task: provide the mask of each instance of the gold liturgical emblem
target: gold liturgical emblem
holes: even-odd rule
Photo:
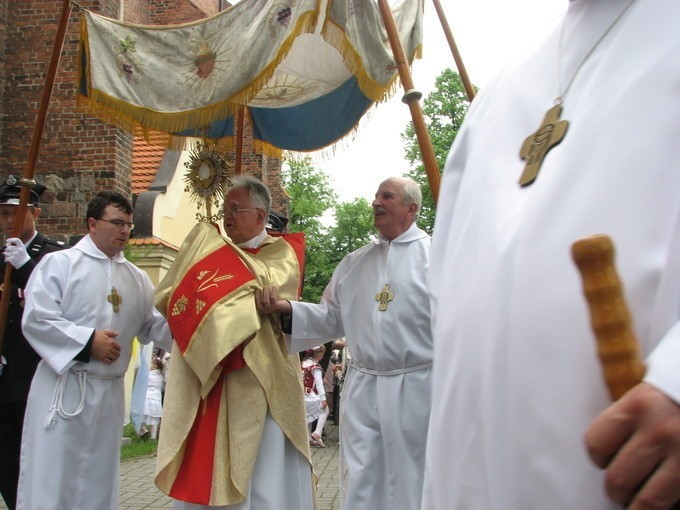
[[[380,292],[375,296],[375,300],[379,302],[379,311],[386,311],[387,309],[388,303],[394,299],[394,293],[390,292],[389,285],[386,284]]]
[[[120,312],[119,311],[119,306],[122,302],[123,301],[122,297],[117,291],[115,287],[113,287],[111,291],[111,294],[107,296],[107,300],[112,304],[113,310],[116,313]]]
[[[564,120],[559,120],[562,109],[562,105],[558,104],[548,110],[541,125],[537,131],[525,139],[522,147],[520,153],[521,158],[527,162],[519,182],[520,186],[526,186],[532,184],[536,178],[545,157],[550,150],[562,141],[566,133],[568,126],[568,121]]]

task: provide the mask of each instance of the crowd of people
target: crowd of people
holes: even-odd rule
[[[122,255],[133,225],[131,203],[119,193],[101,191],[87,204],[87,236],[68,250],[36,233],[41,187],[34,187],[21,234],[13,235],[20,187],[9,179],[0,190],[0,223],[6,236],[2,269],[12,268],[10,315],[0,359],[0,492],[10,508],[117,509],[120,433],[123,423],[123,377],[130,360],[133,337],[173,353],[164,396],[162,360],[154,357],[144,420],[154,438],[159,425],[156,485],[174,499],[174,509],[295,510],[319,508],[310,447],[324,447],[324,427],[330,416],[340,421],[340,449],[347,471],[345,510],[480,510],[541,508],[610,510],[622,506],[632,510],[677,508],[680,498],[680,205],[680,159],[674,146],[678,128],[678,66],[680,4],[671,0],[572,0],[556,31],[532,53],[502,71],[475,99],[446,160],[433,237],[417,226],[422,203],[420,186],[410,178],[392,177],[380,183],[372,202],[376,239],[341,259],[319,303],[299,302],[303,259],[292,238],[267,231],[283,218],[272,218],[270,190],[255,177],[235,177],[224,198],[224,236],[210,224],[198,224],[188,236],[166,276],[154,290],[149,278]],[[574,241],[602,231],[616,240],[619,265],[646,369],[644,378],[612,404],[599,366],[580,280],[568,253]]]

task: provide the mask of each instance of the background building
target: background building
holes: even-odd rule
[[[166,25],[193,21],[211,16],[230,6],[225,0],[78,0],[74,2],[45,125],[43,138],[35,170],[35,179],[49,187],[42,200],[42,212],[38,228],[52,237],[67,240],[86,231],[84,218],[87,202],[97,192],[104,189],[116,190],[132,198],[135,205],[135,237],[131,243],[131,257],[157,283],[174,258],[174,253],[196,221],[197,208],[184,191],[187,153],[152,145],[78,110],[76,98],[77,66],[80,24],[83,9],[131,23]],[[23,174],[63,3],[57,0],[0,0],[0,177]],[[288,209],[288,198],[280,183],[281,160],[254,153],[249,127],[246,123],[242,173],[256,176],[269,186],[273,196],[273,208],[285,214]]]

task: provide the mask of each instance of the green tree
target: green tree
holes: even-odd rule
[[[313,166],[309,157],[299,161],[289,161],[282,170],[282,183],[290,198],[289,217],[289,231],[294,232],[304,232],[306,243],[305,277],[303,289],[302,300],[310,302],[318,302],[325,287],[329,280],[332,273],[333,267],[328,260],[327,245],[327,237],[328,233],[321,220],[325,212],[337,204],[337,196],[332,186],[329,176],[323,171]]]
[[[373,212],[371,204],[365,198],[357,198],[352,201],[338,204],[335,208],[335,225],[330,229],[328,246],[330,263],[337,265],[344,256],[369,242],[371,234],[375,232],[373,224]]]
[[[310,157],[295,161],[288,161],[282,170],[282,183],[290,198],[289,219],[289,226],[291,231],[296,232],[303,231],[307,233],[318,232],[323,230],[321,218],[325,212],[337,204],[337,196],[332,186],[330,178],[324,171],[313,166]]]
[[[306,268],[304,299],[311,302],[319,302],[324,290],[331,278],[333,272],[343,257],[369,242],[370,236],[374,231],[372,207],[366,199],[357,198],[352,201],[337,204],[334,209],[335,224],[328,229],[320,238],[318,243],[307,252],[310,258]]]
[[[459,75],[451,69],[445,69],[435,80],[435,90],[423,100],[423,112],[432,143],[434,152],[438,167],[441,172],[452,143],[458,132],[469,107],[466,93]],[[423,195],[423,205],[418,226],[431,233],[434,224],[435,208],[426,172],[421,160],[420,150],[414,128],[411,121],[402,136],[406,149],[406,158],[412,167],[406,175],[419,182]]]

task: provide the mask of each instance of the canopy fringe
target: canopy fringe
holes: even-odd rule
[[[341,26],[329,19],[326,22],[321,33],[324,40],[339,52],[344,63],[348,69],[356,78],[361,91],[370,99],[375,102],[384,102],[390,99],[399,87],[399,78],[396,68],[391,80],[386,84],[382,84],[377,82],[370,77],[359,54]],[[418,58],[422,58],[422,44],[415,49],[412,59]]]

